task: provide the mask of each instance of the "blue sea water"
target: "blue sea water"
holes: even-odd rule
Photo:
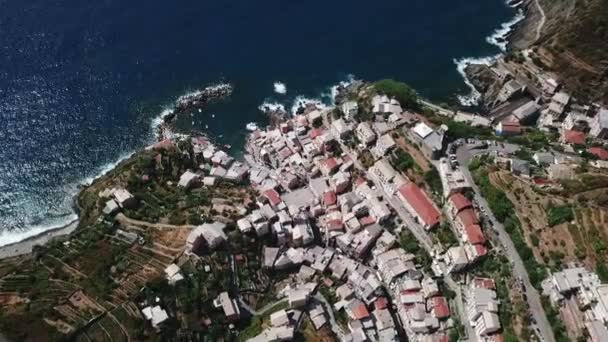
[[[0,208],[0,245],[11,243],[72,219],[72,198],[79,184],[91,179],[126,155],[149,144],[153,139],[152,121],[181,94],[221,81],[230,83],[236,88],[229,100],[213,105],[206,111],[192,117],[193,127],[203,130],[236,147],[242,145],[246,122],[264,122],[266,117],[256,108],[264,102],[278,102],[290,108],[297,96],[327,100],[330,87],[352,75],[364,79],[394,78],[408,82],[424,96],[436,101],[453,101],[456,95],[470,92],[456,68],[455,59],[496,55],[501,49],[488,43],[485,39],[516,13],[501,0],[332,0],[180,0],[111,0],[89,1],[67,0],[0,0]],[[274,93],[273,84],[278,81],[286,84],[287,94]]]

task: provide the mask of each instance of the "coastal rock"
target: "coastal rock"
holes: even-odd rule
[[[492,102],[496,98],[500,91],[502,86],[502,81],[487,65],[479,64],[472,64],[465,67],[465,72],[469,80],[481,95],[481,100],[482,106]]]

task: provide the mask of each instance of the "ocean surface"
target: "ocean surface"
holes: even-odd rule
[[[80,184],[88,182],[134,151],[152,143],[154,121],[179,95],[220,82],[230,82],[236,89],[230,98],[188,118],[183,129],[205,131],[237,150],[242,144],[248,122],[265,122],[266,118],[257,108],[264,103],[281,104],[289,110],[295,102],[310,100],[331,102],[331,87],[352,77],[370,80],[392,78],[408,82],[424,96],[437,101],[456,101],[458,94],[464,101],[471,91],[458,71],[456,62],[496,55],[505,46],[495,39],[507,31],[516,12],[501,0],[332,0],[178,0],[114,0],[92,1],[70,0],[0,0],[0,245],[12,243],[73,220],[72,199]]]

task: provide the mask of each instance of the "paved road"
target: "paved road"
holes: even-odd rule
[[[460,164],[464,176],[472,186],[475,193],[475,201],[484,209],[491,221],[498,238],[503,247],[508,258],[512,263],[514,276],[522,280],[525,286],[527,294],[529,309],[536,322],[536,325],[539,329],[543,341],[551,342],[555,341],[554,335],[541,303],[539,293],[532,285],[529,279],[529,276],[522,260],[509,235],[505,230],[503,225],[495,218],[486,200],[480,194],[480,190],[474,182],[468,168],[468,164],[473,157],[494,150],[508,153],[512,153],[518,149],[517,145],[505,144],[505,147],[492,146],[487,149],[475,149],[475,145],[464,145],[457,150],[457,158]]]
[[[287,301],[287,298],[284,298],[269,304],[268,304],[260,309],[259,310],[255,310],[249,306],[246,302],[245,303],[240,295],[239,295],[238,299],[240,306],[251,314],[255,316],[262,315],[275,306],[283,302]]]

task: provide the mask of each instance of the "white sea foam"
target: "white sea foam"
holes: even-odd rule
[[[274,92],[280,94],[285,94],[287,93],[287,89],[285,84],[281,82],[277,81],[278,82],[274,82],[273,87],[274,85]]]
[[[465,72],[466,67],[473,64],[492,65],[501,54],[490,57],[474,58],[470,58],[454,59],[454,63],[456,64],[458,72],[460,73],[464,80],[467,86],[471,89],[471,93],[468,95],[458,95],[457,97],[460,103],[465,106],[472,106],[478,104],[481,98],[481,94],[477,90],[468,78]]]
[[[352,84],[355,79],[355,76],[351,74],[347,75],[347,80],[339,82],[338,84],[334,85],[330,88],[330,92],[331,104],[335,103],[335,100],[338,94],[338,89],[341,87],[347,87]]]
[[[284,105],[277,102],[273,102],[265,101],[264,103],[259,106],[258,107],[259,110],[263,112],[273,111],[281,111],[286,112],[285,106]]]
[[[458,95],[457,97],[460,103],[465,106],[471,106],[479,104],[479,100],[481,99],[481,95],[468,78],[465,72],[466,67],[472,64],[478,64],[491,65],[506,52],[508,43],[508,36],[515,26],[525,18],[524,12],[520,9],[515,16],[509,21],[504,23],[489,36],[485,39],[489,44],[497,46],[503,53],[492,56],[474,58],[476,57],[470,57],[458,59],[453,59],[458,71],[462,76],[467,86],[471,89],[471,93],[467,95]],[[515,7],[519,4],[514,4],[510,7]]]
[[[28,227],[27,230],[20,230],[4,231],[4,230],[0,232],[0,247],[16,243],[39,235],[49,231],[65,227],[70,224],[74,223],[79,217],[75,214],[70,215],[59,219],[57,219],[50,221],[46,224],[36,225]]]
[[[486,40],[489,44],[494,45],[500,48],[505,53],[507,48],[508,43],[507,38],[513,29],[514,26],[523,20],[525,16],[522,10],[519,10],[514,18],[507,22],[501,24],[501,27],[495,30],[491,35],[486,38]]]
[[[308,105],[312,104],[316,106],[317,108],[322,109],[327,108],[327,106],[321,99],[315,98],[309,98],[302,96],[297,96],[295,99],[291,108],[291,113],[294,117],[297,113],[298,109],[306,107]]]

